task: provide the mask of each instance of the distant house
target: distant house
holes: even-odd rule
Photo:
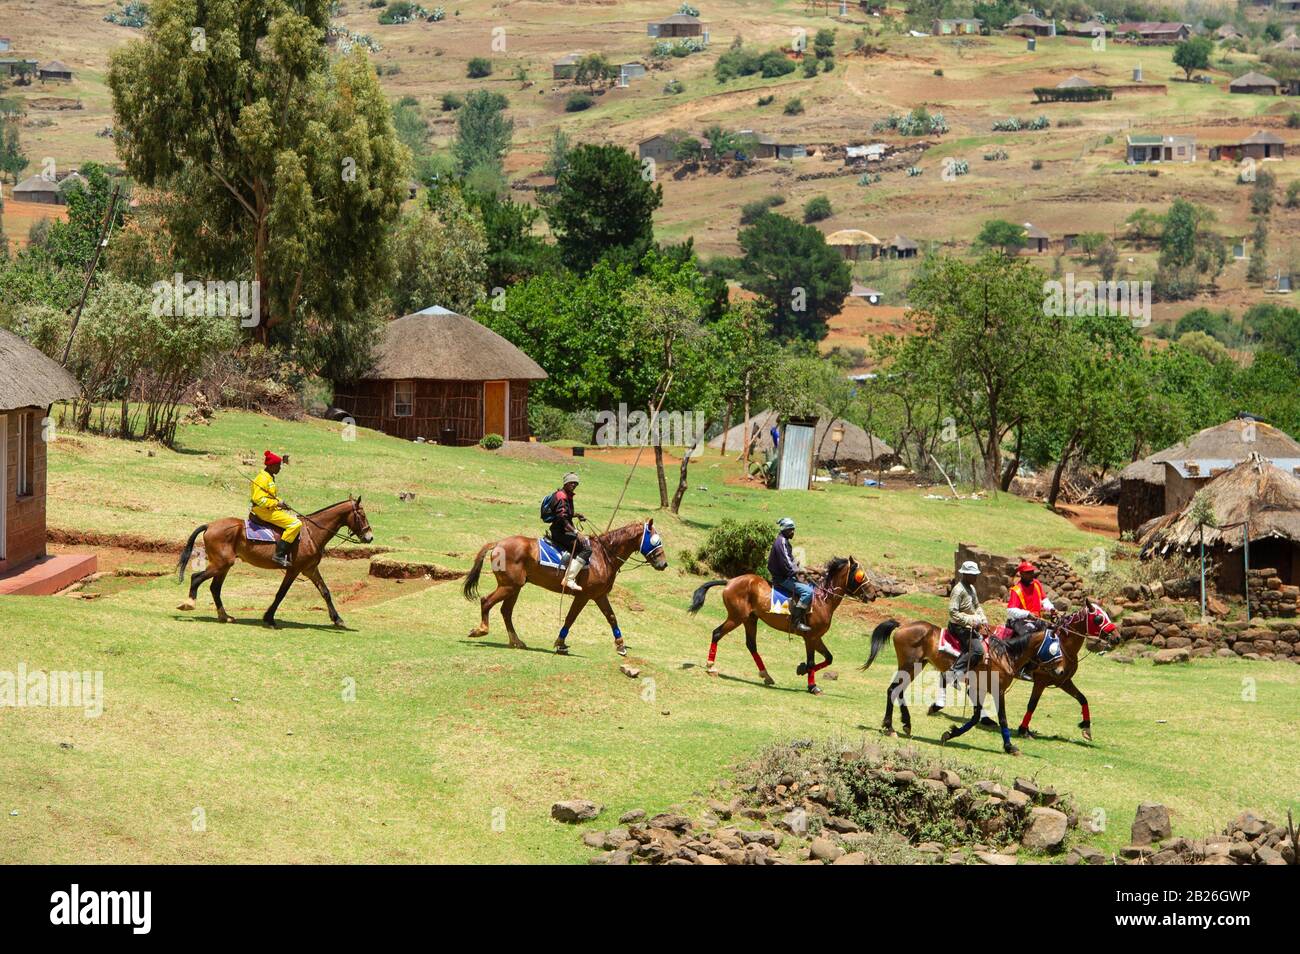
[[[70,82],[73,78],[73,72],[71,68],[62,62],[55,60],[47,63],[40,67],[38,71],[38,78],[42,81],[49,81]]]
[[[575,77],[578,64],[582,57],[581,53],[570,53],[552,62],[552,69],[553,80],[569,80]]]
[[[1229,82],[1229,93],[1277,95],[1281,86],[1277,80],[1258,72],[1251,71]]]
[[[641,78],[647,75],[647,70],[645,65],[639,61],[630,61],[618,65],[619,73],[619,85],[626,86],[631,80]]]
[[[788,160],[808,157],[808,150],[805,144],[765,133],[757,133],[752,130],[742,130],[737,133],[737,137],[748,142],[748,146],[743,146],[736,152],[752,159],[783,159]]]
[[[1056,88],[1060,89],[1081,88],[1090,88],[1098,84],[1076,75],[1073,75],[1065,80],[1057,84]]]
[[[6,574],[46,556],[46,466],[48,442],[44,433],[47,408],[58,401],[74,398],[81,392],[78,384],[60,365],[16,335],[0,329],[0,573]],[[69,578],[56,588],[60,590],[95,569],[93,557],[88,569]],[[0,592],[24,592],[6,585],[7,581],[0,579]]]
[[[1216,38],[1221,41],[1225,41],[1238,39],[1242,39],[1245,37],[1236,26],[1232,24],[1224,24],[1215,31]]]
[[[649,36],[662,39],[675,38],[700,37],[707,42],[708,34],[703,21],[693,15],[678,13],[658,21],[648,23],[647,32]]]
[[[1055,21],[1047,21],[1031,13],[1026,13],[1018,16],[1008,21],[1005,28],[1007,32],[1024,35],[1041,36],[1056,36]]]
[[[7,57],[0,59],[0,74],[11,78],[17,77],[21,80],[35,74],[38,69],[38,61],[32,59]]]
[[[336,383],[334,403],[359,425],[410,440],[420,437],[446,444],[467,445],[477,443],[484,435],[494,433],[508,440],[527,440],[529,434],[527,408],[530,382],[547,378],[546,373],[520,349],[476,320],[434,306],[387,323],[380,335],[372,369],[358,381]]]
[[[845,163],[851,165],[862,161],[875,162],[883,159],[888,148],[885,143],[874,143],[867,145],[846,146],[845,151]]]
[[[676,134],[660,133],[638,141],[638,157],[642,160],[651,159],[658,164],[664,164],[674,161],[676,157],[676,148],[681,139],[680,135]]]
[[[916,257],[919,253],[918,243],[902,235],[896,235],[881,248],[881,257],[896,259],[906,259]]]
[[[73,186],[85,183],[85,179],[78,173],[74,172],[61,174],[52,179],[41,175],[36,175],[24,180],[12,189],[12,198],[17,201],[43,204],[62,205],[66,204],[66,191]]]
[[[1090,37],[1109,34],[1112,28],[1106,24],[1094,19],[1079,23],[1066,23],[1060,32],[1071,36]]]
[[[1133,163],[1177,162],[1194,162],[1196,158],[1196,142],[1193,136],[1156,135],[1137,134],[1127,136],[1126,162]]]
[[[931,24],[931,34],[938,36],[961,35],[970,35],[979,34],[983,24],[981,19],[976,18],[972,19],[934,19]]]
[[[883,294],[879,291],[873,288],[863,286],[855,282],[852,286],[850,293],[850,297],[858,298],[866,301],[872,305],[878,305],[882,303],[883,299]]]
[[[1026,235],[1026,242],[1023,251],[1032,254],[1044,254],[1049,250],[1050,236],[1047,232],[1035,226],[1031,223],[1024,223],[1023,227]]]
[[[1275,10],[1279,12],[1288,13],[1295,13],[1300,12],[1300,0],[1278,0],[1275,4]]]
[[[1270,131],[1258,131],[1239,143],[1226,143],[1211,147],[1209,156],[1212,161],[1224,160],[1235,161],[1248,157],[1257,160],[1272,160],[1285,158],[1285,141]]]
[[[1300,51],[1300,39],[1295,34],[1291,34],[1279,42],[1273,45],[1270,49],[1293,53]]]
[[[872,259],[878,256],[882,244],[880,240],[868,232],[857,229],[843,229],[826,236],[826,244],[836,249],[848,261],[858,261],[864,258]]]
[[[1137,42],[1150,45],[1176,43],[1186,39],[1191,35],[1191,29],[1188,24],[1173,22],[1133,21],[1118,24],[1114,29],[1114,36],[1118,39],[1131,39],[1136,38]]]

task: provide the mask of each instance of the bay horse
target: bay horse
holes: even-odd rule
[[[309,514],[299,514],[304,526],[289,553],[290,567],[285,569],[274,562],[275,542],[248,541],[245,532],[245,519],[237,517],[225,518],[197,527],[189,537],[178,563],[178,581],[183,583],[185,569],[191,557],[197,537],[202,533],[207,565],[192,574],[188,596],[177,608],[183,611],[193,610],[200,585],[208,580],[220,623],[232,620],[222,604],[221,592],[225,577],[236,562],[241,559],[253,567],[284,572],[284,576],[278,592],[262,618],[265,625],[275,628],[275,613],[293,583],[300,574],[312,581],[324,599],[333,625],[343,627],[343,621],[333,603],[331,594],[319,571],[319,564],[326,546],[344,527],[361,542],[371,543],[374,537],[359,498],[349,498]]]
[[[1033,687],[1026,711],[1018,730],[1018,736],[1032,738],[1036,736],[1028,727],[1040,697],[1046,688],[1057,687],[1078,701],[1081,707],[1082,720],[1079,724],[1084,739],[1092,741],[1089,704],[1085,695],[1074,685],[1073,678],[1078,668],[1080,652],[1088,638],[1101,638],[1109,649],[1117,640],[1117,628],[1103,607],[1084,597],[1084,607],[1064,617],[1052,627],[1052,632],[1060,638],[1062,653],[1062,665],[1059,671],[1038,667],[1033,672]]]
[[[704,583],[695,590],[689,610],[693,615],[700,610],[711,587],[724,586],[722,597],[728,614],[726,619],[713,630],[706,673],[717,675],[716,656],[719,641],[730,631],[743,624],[745,628],[747,646],[765,685],[774,685],[775,681],[769,674],[757,649],[757,622],[761,620],[774,630],[793,633],[790,615],[771,612],[772,585],[758,574],[744,574],[727,580],[720,579]],[[797,667],[796,675],[807,675],[808,691],[814,695],[822,692],[815,680],[816,672],[830,665],[834,658],[825,645],[823,637],[830,627],[833,615],[845,596],[854,596],[867,582],[866,574],[851,555],[847,558],[833,558],[827,565],[822,582],[817,585],[806,620],[810,632],[800,634],[805,642],[806,661]],[[814,664],[814,653],[821,653],[824,662]]]
[[[560,655],[568,655],[566,639],[575,620],[589,600],[595,602],[610,624],[618,655],[627,655],[627,649],[608,595],[620,570],[631,556],[639,553],[646,563],[661,571],[668,566],[661,537],[655,532],[652,518],[642,523],[631,523],[609,532],[590,536],[592,555],[590,563],[577,576],[581,592],[572,594],[573,600],[553,648]],[[527,648],[514,629],[512,612],[520,591],[528,582],[559,594],[569,592],[562,589],[563,570],[543,566],[539,561],[538,538],[517,535],[486,543],[480,549],[463,586],[463,596],[470,601],[478,598],[478,584],[485,558],[490,554],[497,587],[480,600],[481,622],[467,635],[480,638],[489,632],[489,612],[499,602],[511,648]]]

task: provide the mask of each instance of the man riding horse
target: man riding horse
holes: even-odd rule
[[[264,467],[252,481],[250,488],[251,514],[262,523],[281,529],[281,533],[272,559],[275,564],[286,569],[290,568],[289,551],[304,525],[298,516],[279,499],[275,477],[287,459],[267,449],[264,453]]]
[[[572,592],[581,592],[582,588],[576,581],[579,574],[591,560],[591,547],[587,538],[579,533],[573,523],[574,519],[585,520],[585,516],[575,510],[575,496],[580,477],[571,471],[564,476],[561,488],[553,493],[551,498],[552,506],[549,535],[553,543],[564,553],[572,554],[564,575],[562,586]]]
[[[988,625],[988,620],[978,598],[975,583],[980,571],[976,562],[967,560],[959,567],[959,576],[950,593],[949,606],[949,631],[957,640],[963,650],[953,667],[949,681],[956,684],[969,672],[978,666],[983,653],[982,639],[979,629]]]
[[[796,528],[794,520],[789,517],[783,517],[778,522],[779,531],[773,543],[769,556],[768,567],[772,585],[790,595],[790,614],[792,626],[801,634],[811,632],[806,620],[814,594],[814,585],[799,580],[796,575],[801,569],[794,555],[792,544]]]

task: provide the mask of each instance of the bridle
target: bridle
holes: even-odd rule
[[[868,581],[865,573],[851,556],[846,563],[846,587],[841,591],[839,587],[825,582],[815,584],[814,595],[821,592],[829,597],[840,596],[848,598],[856,597]],[[848,582],[853,584],[850,589]],[[861,575],[861,579],[856,578]]]
[[[325,544],[329,543],[342,534],[339,542],[347,542],[359,545],[367,545],[365,540],[358,536],[349,524],[348,519],[344,518],[340,525],[326,539]],[[360,514],[367,530],[371,529],[360,509],[360,498],[348,498],[352,506],[352,514]],[[299,518],[315,527],[323,532],[327,532],[328,528],[314,519],[309,515],[298,513]],[[334,504],[321,509],[329,510],[338,504]]]
[[[656,545],[653,540],[660,535],[651,532],[649,521],[642,524],[642,535],[640,545],[625,557],[619,557],[612,550],[602,534],[588,534],[588,539],[600,546],[606,557],[621,569],[635,556],[641,557],[629,565],[629,571],[646,566],[654,566],[653,559],[656,553],[663,554],[664,546],[661,537]]]
[[[1088,640],[1092,635],[1088,628],[1092,621],[1099,616],[1114,627],[1115,624],[1100,607],[1086,600],[1084,605],[1063,619],[1055,627],[1049,626],[1048,631],[1082,637],[1082,653],[1078,656],[1079,661],[1095,653],[1087,647]],[[1117,627],[1109,634],[1102,632],[1099,624],[1097,636],[1105,643],[1108,650],[1118,641],[1112,638],[1112,634],[1118,631]],[[1080,621],[1084,621],[1084,628],[1081,632],[1071,628]]]

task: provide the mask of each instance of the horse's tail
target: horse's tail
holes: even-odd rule
[[[891,635],[900,625],[899,620],[889,619],[879,624],[873,631],[869,658],[860,669],[865,670],[869,668],[877,656],[880,650]]]
[[[696,613],[701,609],[704,604],[707,593],[713,587],[725,585],[728,581],[724,579],[720,579],[707,582],[703,584],[694,591],[691,603],[688,611],[692,614]]]
[[[178,582],[183,583],[184,577],[185,569],[191,557],[197,537],[208,529],[208,525],[201,525],[194,530],[188,539],[185,547],[180,556],[178,564]]]
[[[474,564],[469,572],[463,585],[463,594],[465,599],[471,601],[478,598],[478,585],[485,556],[490,549],[495,545],[495,541],[483,545],[478,552]]]

